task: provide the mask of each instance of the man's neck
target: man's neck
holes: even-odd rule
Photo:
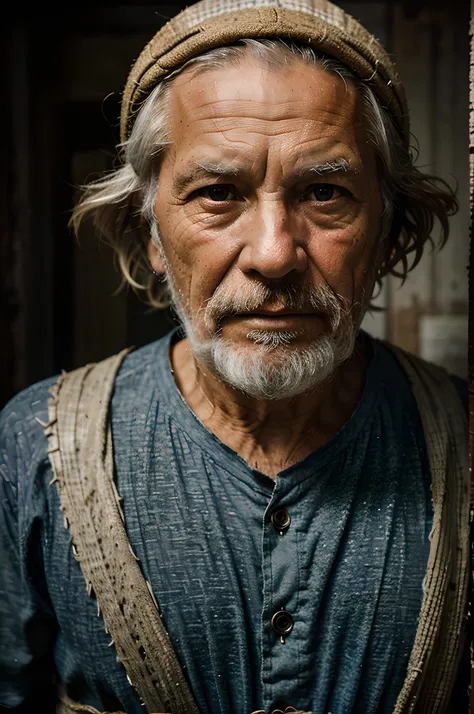
[[[368,346],[364,338],[359,338],[352,357],[337,369],[332,378],[310,392],[286,400],[259,400],[251,398],[220,381],[210,370],[199,363],[194,357],[187,339],[181,340],[172,347],[171,361],[176,382],[185,400],[201,422],[223,442],[241,456],[249,465],[274,478],[278,472],[300,461],[327,442],[339,431],[355,410],[363,389],[368,361]]]

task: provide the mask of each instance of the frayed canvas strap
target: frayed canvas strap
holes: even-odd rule
[[[469,570],[469,489],[467,416],[455,388],[444,370],[391,347],[410,381],[420,414],[426,442],[432,479],[433,525],[430,537],[430,549],[424,588],[424,593],[415,640],[410,659],[406,678],[393,714],[441,714],[446,712],[458,668],[460,657],[465,645]]]
[[[115,488],[109,406],[116,375],[128,350],[114,357],[61,376],[53,389],[49,407],[49,421],[46,431],[48,438],[48,452],[58,489],[66,526],[70,530],[74,555],[80,563],[89,596],[95,593],[98,615],[102,615],[106,628],[130,682],[136,689],[149,712],[170,712],[174,714],[200,714],[161,619],[158,606],[149,584],[144,578],[127,536],[119,496]]]
[[[59,691],[57,704],[56,702],[55,714],[127,714],[123,711],[107,712],[100,712],[93,707],[73,701],[63,690]]]

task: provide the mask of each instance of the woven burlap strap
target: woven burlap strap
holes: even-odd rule
[[[125,712],[121,711],[108,712],[104,711],[101,712],[93,707],[72,700],[66,693],[64,688],[62,687],[58,693],[55,711],[55,714],[126,714]]]
[[[393,713],[439,714],[446,713],[466,635],[466,624],[469,572],[469,485],[467,416],[455,388],[444,370],[391,347],[410,381],[421,417],[427,448],[432,479],[433,525],[430,537],[430,550],[424,586],[424,593],[414,645],[411,654],[406,678]]]
[[[145,579],[128,540],[119,496],[115,487],[109,409],[116,374],[128,350],[95,365],[90,365],[62,376],[52,390],[52,398],[49,403],[48,452],[57,484],[66,527],[70,529],[73,551],[81,566],[89,595],[95,594],[98,612],[102,616],[130,682],[138,692],[149,712],[171,712],[175,714],[200,714],[161,619],[158,607],[149,584]]]

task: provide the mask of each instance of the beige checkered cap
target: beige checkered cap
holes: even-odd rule
[[[143,102],[158,83],[190,59],[214,48],[233,44],[242,38],[281,38],[306,44],[342,62],[361,80],[368,83],[393,118],[406,144],[409,136],[409,120],[405,94],[392,60],[376,38],[351,16],[327,0],[202,0],[182,11],[161,28],[146,46],[131,69],[123,94],[121,112],[121,140],[126,141],[130,134],[134,120]]]

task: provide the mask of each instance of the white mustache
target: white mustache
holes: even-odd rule
[[[299,286],[291,285],[274,288],[258,282],[253,282],[243,288],[221,285],[203,308],[206,327],[212,332],[218,328],[220,322],[224,317],[233,315],[251,313],[277,303],[282,310],[292,310],[308,313],[316,313],[328,317],[333,330],[339,325],[342,317],[347,312],[342,300],[327,286]]]

